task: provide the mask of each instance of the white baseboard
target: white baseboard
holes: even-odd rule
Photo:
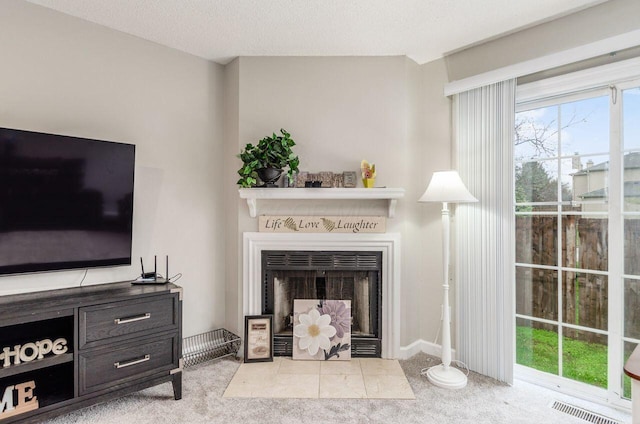
[[[419,339],[406,346],[400,346],[400,354],[398,359],[408,359],[417,354],[421,352],[434,356],[439,357],[441,356],[441,346],[437,344],[420,339]],[[452,357],[455,358],[455,350],[452,350]]]

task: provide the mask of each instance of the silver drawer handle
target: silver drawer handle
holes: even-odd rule
[[[117,325],[129,323],[142,320],[148,319],[152,316],[151,315],[150,313],[145,313],[145,314],[137,316],[125,318],[116,318],[113,322]]]
[[[114,367],[118,369],[123,368],[141,363],[150,360],[150,354],[149,356],[148,354],[143,357],[138,359],[136,359],[122,363],[120,362],[116,362],[114,363]]]

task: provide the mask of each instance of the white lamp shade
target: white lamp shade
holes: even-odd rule
[[[459,203],[469,203],[478,201],[466,188],[459,175],[454,169],[449,171],[438,171],[433,173],[431,180],[424,194],[420,197],[419,202],[436,202]]]

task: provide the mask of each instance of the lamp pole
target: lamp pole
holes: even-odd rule
[[[442,337],[442,348],[441,357],[443,368],[449,368],[451,361],[450,316],[449,293],[449,265],[450,255],[449,251],[450,245],[450,215],[447,202],[443,202],[442,217],[442,221],[443,235],[442,239],[443,251],[443,265],[444,279],[443,284]]]
[[[443,288],[442,321],[442,327],[441,331],[442,335],[441,356],[442,364],[429,368],[426,373],[429,381],[434,385],[445,388],[457,389],[465,387],[467,383],[467,377],[463,372],[456,368],[450,367],[452,355],[451,353],[450,318],[449,291],[449,268],[450,226],[450,212],[448,208],[448,202],[442,202],[443,207],[441,212],[443,233],[442,237],[443,255],[443,271],[444,275]]]

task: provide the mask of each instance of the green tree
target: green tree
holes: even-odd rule
[[[558,183],[557,179],[550,176],[541,162],[525,162],[516,168],[515,185],[515,191],[516,203],[547,202],[554,202],[558,200],[558,192],[557,194]],[[562,200],[567,201],[571,200],[571,193],[567,185],[563,183],[562,188]],[[518,206],[516,211],[532,211],[531,206]]]
[[[516,173],[516,190],[521,193],[524,202],[532,202],[557,201],[557,181],[549,176],[547,171],[544,168],[541,162],[525,162]]]

